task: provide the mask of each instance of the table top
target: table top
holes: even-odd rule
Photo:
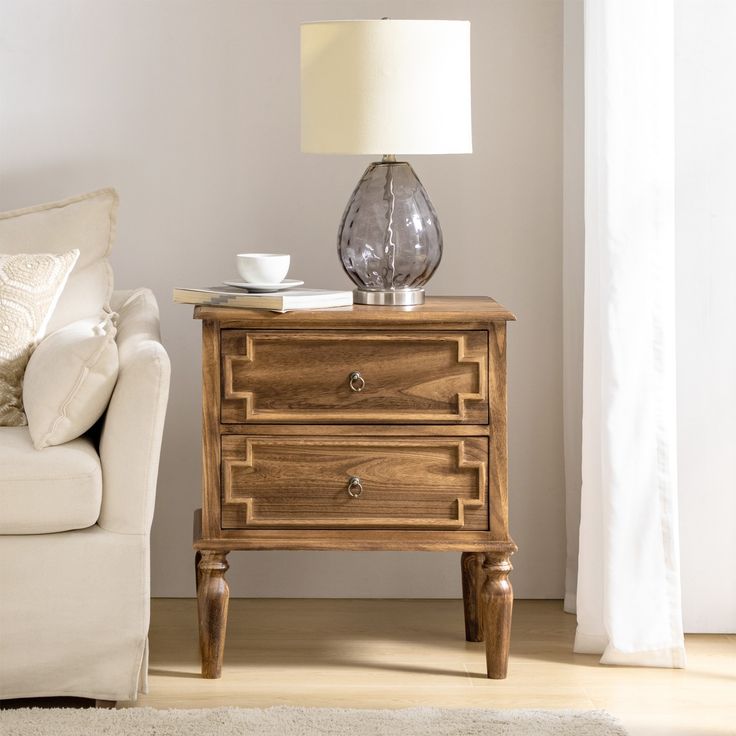
[[[255,322],[274,327],[303,326],[326,324],[348,327],[353,326],[378,326],[404,323],[451,324],[503,322],[517,319],[514,314],[490,297],[476,296],[437,296],[426,298],[425,304],[405,307],[354,305],[346,307],[291,311],[286,313],[230,307],[202,305],[194,307],[194,318],[224,322]]]

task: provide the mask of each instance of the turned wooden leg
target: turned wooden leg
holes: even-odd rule
[[[200,578],[199,564],[202,557],[201,551],[195,551],[195,589],[198,594],[198,590],[199,592]]]
[[[211,679],[220,678],[224,650],[229,596],[229,588],[224,576],[229,567],[227,560],[227,552],[217,552],[203,551],[198,564],[199,575],[198,598],[199,630],[200,651],[202,666],[202,677]]]
[[[509,653],[513,600],[513,592],[508,576],[512,569],[509,553],[501,552],[486,553],[482,568],[485,579],[481,592],[481,598],[483,609],[483,630],[486,645],[487,677],[493,679],[502,679],[506,677]]]
[[[483,579],[482,565],[485,553],[464,552],[461,557],[461,568],[466,640],[470,642],[483,642],[482,607],[480,598]]]

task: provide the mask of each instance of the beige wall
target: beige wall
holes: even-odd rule
[[[474,155],[415,157],[412,161],[439,211],[445,235],[445,255],[430,292],[493,295],[514,310],[520,320],[510,328],[510,466],[512,531],[520,547],[513,581],[519,597],[562,597],[565,552],[561,401],[561,187],[562,10],[560,0],[331,1],[69,0],[5,0],[0,35],[0,210],[114,184],[122,197],[118,243],[113,259],[118,287],[151,286],[160,300],[165,342],[173,363],[172,391],[162,459],[152,550],[153,593],[180,597],[192,594],[191,512],[199,503],[199,324],[191,321],[189,309],[170,304],[171,286],[211,283],[233,275],[233,253],[245,249],[291,251],[294,275],[314,286],[347,287],[335,253],[335,231],[343,208],[368,159],[306,156],[299,153],[298,24],[304,20],[371,17],[464,18],[472,21]],[[289,596],[457,596],[460,592],[457,554],[245,553],[231,556],[231,587],[234,595]]]
[[[583,46],[584,0],[564,0],[563,89],[563,198],[562,313],[564,432],[567,554],[565,584],[565,611],[574,612],[576,608],[581,489],[583,346],[584,255],[585,249],[584,204],[584,89]]]

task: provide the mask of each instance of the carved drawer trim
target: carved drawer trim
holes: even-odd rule
[[[307,332],[223,330],[222,373],[222,422],[227,423],[269,422],[310,423],[398,422],[403,423],[461,423],[484,424],[488,422],[488,371],[487,332],[478,330],[465,332],[404,332],[365,335],[353,332]],[[286,353],[293,350],[293,361],[283,361],[289,365],[273,365],[273,372],[289,369],[299,361],[300,350],[319,343],[334,344],[337,350],[352,342],[355,346],[374,347],[378,354],[368,361],[374,373],[381,373],[381,352],[402,343],[408,347],[396,386],[386,386],[385,407],[375,408],[375,402],[382,399],[381,393],[372,394],[371,382],[362,393],[349,394],[347,379],[351,370],[361,368],[359,359],[350,365],[343,356],[340,380],[345,379],[343,384],[335,385],[336,368],[329,377],[320,374],[331,370],[330,360],[323,355],[321,364],[310,363],[303,369],[316,371],[315,375],[302,375],[315,390],[305,398],[297,399],[292,407],[271,409],[260,407],[256,391],[236,385],[237,368],[255,364],[259,344],[287,344]],[[441,371],[413,359],[411,346],[422,347],[431,355],[436,345],[438,354],[448,343],[455,346],[455,366],[472,365],[474,390],[453,391],[447,386],[453,380]],[[440,384],[436,404],[456,405],[452,409],[420,408],[433,400],[425,395],[436,384]],[[471,373],[467,375],[454,381],[468,383]],[[315,406],[303,408],[312,400]]]
[[[476,511],[473,529],[488,529],[488,439],[479,437],[465,438],[458,437],[409,439],[401,438],[366,439],[323,438],[319,439],[227,435],[222,437],[222,492],[223,510],[234,507],[238,509],[235,523],[223,520],[223,528],[358,528],[415,529],[419,528],[452,530],[465,528],[467,514],[482,508],[482,524]],[[471,469],[476,471],[476,481],[466,484],[474,489],[472,497],[460,497],[435,487],[422,497],[421,491],[403,503],[402,515],[358,515],[359,503],[346,507],[344,513],[329,515],[306,515],[297,510],[287,515],[272,517],[261,515],[258,497],[244,495],[235,491],[233,479],[236,470],[256,470],[259,449],[280,450],[286,457],[298,450],[308,451],[303,461],[305,474],[312,470],[314,483],[320,483],[320,474],[332,488],[319,492],[315,505],[333,509],[330,493],[335,493],[333,485],[348,482],[348,473],[338,479],[319,463],[320,455],[330,454],[350,466],[351,453],[373,451],[379,456],[393,456],[398,467],[403,453],[436,451],[435,461],[442,459],[438,451],[447,450],[454,456],[455,467],[447,475],[459,478]],[[454,505],[453,518],[434,518],[427,514],[430,505]],[[286,476],[269,481],[268,494],[278,495],[281,483],[298,486],[300,479]],[[426,480],[435,482],[441,477],[439,471],[426,470]],[[368,477],[365,482],[369,494],[372,485],[386,484],[386,480],[378,481]],[[315,466],[310,468],[309,448],[316,450],[313,460]],[[394,495],[384,487],[379,494],[384,497]],[[425,515],[412,516],[412,504],[415,511],[424,511]],[[397,473],[397,485],[407,482]],[[356,461],[356,466],[370,464],[367,460]],[[417,488],[422,489],[421,479],[417,479]],[[390,501],[395,504],[398,498],[394,497]]]

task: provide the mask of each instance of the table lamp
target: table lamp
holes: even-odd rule
[[[338,250],[344,269],[356,285],[354,303],[378,305],[411,305],[424,303],[424,287],[439,264],[442,254],[442,233],[434,206],[409,163],[396,160],[396,154],[472,153],[470,86],[470,23],[466,21],[406,20],[381,19],[306,23],[301,25],[301,151],[308,153],[381,155],[382,159],[369,165],[350,198],[338,229]]]

